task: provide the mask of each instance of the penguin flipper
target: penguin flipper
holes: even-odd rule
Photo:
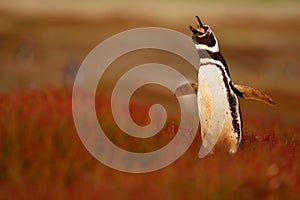
[[[268,95],[258,90],[251,87],[242,85],[234,84],[233,83],[234,88],[242,95],[238,95],[241,97],[247,99],[252,99],[264,102],[265,103],[272,105],[275,105],[275,103],[272,98],[268,96]]]
[[[237,90],[237,95],[245,99],[252,99],[264,102],[265,103],[271,105],[275,105],[275,103],[271,97],[270,97],[266,94],[260,91],[249,86],[246,86],[232,83],[235,90]],[[198,83],[187,83],[180,85],[175,91],[174,96],[178,97],[193,94],[197,94],[198,88]],[[192,87],[192,91],[191,89]]]
[[[197,94],[198,87],[198,83],[187,83],[183,84],[176,88],[174,95],[174,96],[178,97],[192,94]]]

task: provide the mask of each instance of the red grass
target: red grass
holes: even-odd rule
[[[50,89],[43,91],[16,92],[9,94],[3,94],[0,98],[0,197],[4,199],[35,199],[39,198],[52,199],[86,199],[90,198],[121,199],[138,199],[142,198],[151,199],[244,199],[295,199],[299,197],[300,171],[299,134],[300,124],[287,124],[284,120],[261,114],[242,113],[245,124],[242,145],[236,155],[232,156],[223,153],[212,155],[200,160],[197,156],[201,142],[198,136],[191,147],[178,161],[163,169],[155,172],[144,174],[129,174],[116,171],[105,166],[92,157],[83,146],[76,132],[72,118],[71,99],[71,93],[67,90]],[[173,121],[168,121],[164,129],[156,139],[142,141],[142,145],[137,140],[124,136],[120,137],[121,134],[111,121],[105,124],[118,144],[123,144],[123,148],[129,148],[137,147],[136,151],[144,151],[159,147],[172,139],[176,125]],[[131,105],[132,115],[140,119],[139,123],[147,122],[146,108],[138,105]],[[109,109],[105,106],[108,102],[108,97],[95,106],[108,116]]]

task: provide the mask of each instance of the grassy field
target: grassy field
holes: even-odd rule
[[[30,6],[12,1],[12,3],[0,2],[0,168],[0,199],[141,199],[299,199],[300,169],[300,80],[300,56],[300,18],[296,1],[268,3],[267,1],[243,4],[234,3],[217,5],[217,1],[211,4],[193,1],[186,3],[179,1],[175,3],[165,2],[155,4],[147,3],[123,7],[124,3],[109,4],[105,3],[85,4],[78,2],[68,8],[68,2],[48,4],[28,2]],[[156,26],[174,29],[189,35],[188,25],[195,23],[194,15],[199,14],[205,23],[210,24],[218,38],[221,49],[229,64],[233,81],[261,89],[274,98],[276,106],[271,107],[256,101],[241,100],[241,107],[244,124],[242,145],[236,155],[232,156],[222,153],[210,155],[200,160],[197,155],[202,141],[198,134],[189,150],[178,160],[171,165],[161,170],[145,174],[129,174],[110,169],[93,158],[85,148],[80,140],[75,128],[72,116],[72,95],[71,90],[74,73],[84,58],[98,43],[114,34],[131,28],[147,26]],[[106,120],[104,126],[113,142],[125,149],[139,151],[159,148],[170,141],[174,136],[179,118],[177,101],[171,93],[162,88],[148,86],[140,89],[131,101],[130,108],[133,119],[140,124],[148,122],[147,109],[158,100],[168,108],[168,119],[162,131],[150,140],[137,140],[123,134],[115,124],[111,116],[110,103],[110,89],[123,72],[138,64],[149,62],[158,62],[179,68],[183,63],[179,60],[157,51],[142,51],[126,55],[114,62],[96,97],[96,110],[100,121]],[[56,12],[51,11],[58,5]],[[113,71],[118,66],[118,72]],[[192,73],[187,70],[185,74]]]
[[[129,174],[116,171],[105,166],[92,157],[83,146],[75,130],[72,118],[71,101],[71,92],[66,89],[49,89],[41,91],[16,92],[0,97],[1,127],[0,142],[1,146],[0,163],[1,172],[0,181],[0,195],[2,199],[80,199],[85,198],[138,199],[142,197],[148,199],[196,199],[236,199],[297,199],[299,195],[300,168],[299,163],[300,151],[299,123],[289,122],[282,118],[259,112],[259,108],[254,111],[243,109],[244,129],[244,135],[241,147],[236,155],[232,156],[222,153],[211,155],[202,160],[198,159],[198,153],[201,142],[199,133],[189,150],[178,160],[170,166],[155,172],[144,174]],[[120,131],[115,127],[113,122],[106,122],[104,128],[108,130],[111,140],[124,149],[139,151],[156,148],[172,139],[174,132],[172,121],[168,120],[164,129],[155,137],[150,140],[140,142],[129,137],[120,135]],[[109,111],[109,98],[100,93],[101,101],[97,101],[97,111],[103,116],[111,115]],[[133,118],[140,121],[147,120],[145,113],[147,107],[131,104]],[[298,103],[300,99],[298,95],[297,99]]]

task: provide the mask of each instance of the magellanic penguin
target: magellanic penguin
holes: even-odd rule
[[[227,64],[219,49],[218,42],[214,34],[209,26],[203,24],[197,15],[197,29],[191,26],[189,27],[193,34],[192,38],[200,58],[200,65],[198,73],[198,83],[190,83],[182,85],[176,89],[175,94],[177,96],[181,96],[190,93],[189,86],[193,88],[197,94],[197,98],[198,110],[201,127],[202,146],[216,145],[215,149],[225,149],[231,153],[235,153],[240,145],[242,137],[242,122],[238,97],[249,99],[256,99],[272,105],[275,104],[271,98],[262,92],[251,87],[234,84],[231,80]],[[209,143],[212,143],[209,139],[216,140],[214,145]]]

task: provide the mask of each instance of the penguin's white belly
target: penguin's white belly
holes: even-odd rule
[[[200,67],[198,77],[198,90],[197,97],[198,109],[201,127],[202,140],[202,144],[205,148],[212,149],[215,145],[215,144],[223,146],[231,152],[233,153],[237,150],[239,143],[239,134],[241,134],[241,123],[239,111],[238,99],[236,95],[231,90],[229,86],[229,78],[224,78],[224,73],[214,64],[206,64]],[[235,110],[232,110],[231,106],[234,106],[228,101],[235,99]],[[233,114],[232,112],[237,112]],[[231,95],[231,98],[228,96]]]

